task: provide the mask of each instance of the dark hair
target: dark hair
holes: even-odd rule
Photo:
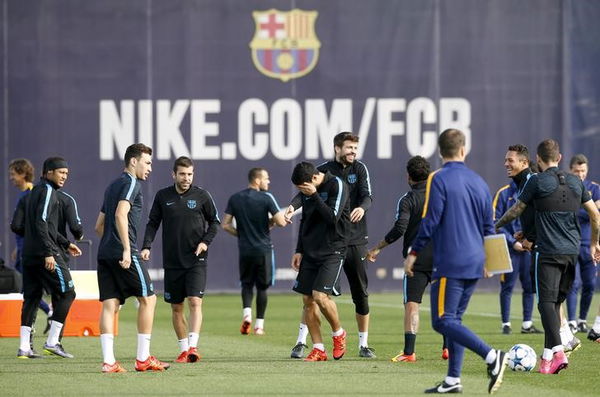
[[[577,165],[588,164],[588,160],[586,156],[583,154],[577,154],[573,156],[570,161],[570,168],[571,168],[575,165]]]
[[[248,173],[248,180],[251,184],[253,181],[253,180],[260,177],[262,172],[265,171],[266,171],[266,169],[261,167],[256,167],[251,169],[250,169]]]
[[[530,161],[529,165],[529,169],[534,173],[539,173],[540,171],[538,164],[536,162]]]
[[[63,157],[56,156],[54,157],[50,157],[45,160],[43,164],[42,173],[44,177],[49,171],[51,171],[61,168],[68,168],[68,165],[66,161]]]
[[[17,174],[24,175],[27,182],[33,182],[35,172],[32,163],[28,159],[22,158],[12,160],[9,164],[9,170],[14,170]]]
[[[194,166],[192,161],[189,157],[183,156],[179,156],[175,161],[173,167],[173,172],[177,174],[177,171],[178,167],[182,167],[186,168]]]
[[[406,166],[407,171],[412,181],[417,182],[423,181],[427,179],[430,172],[430,165],[428,161],[424,157],[420,156],[415,156],[410,158]]]
[[[508,147],[508,151],[512,151],[517,153],[517,155],[518,155],[525,159],[530,163],[531,162],[529,158],[529,152],[527,147],[521,144],[516,144]]]
[[[546,163],[558,161],[560,156],[560,148],[558,142],[552,139],[546,139],[539,144],[537,148],[537,154],[541,160]]]
[[[445,129],[440,135],[438,139],[438,144],[440,153],[443,158],[450,158],[454,157],[458,154],[461,147],[465,146],[465,137],[464,133],[457,129]]]
[[[131,145],[127,147],[124,158],[125,166],[126,168],[129,164],[131,159],[134,158],[139,159],[143,153],[149,154],[147,155],[152,155],[152,149],[148,146],[142,143],[137,143]]]
[[[294,168],[292,173],[291,180],[294,185],[300,185],[304,183],[312,181],[312,176],[320,173],[315,166],[311,163],[307,162],[302,162],[297,164]]]
[[[358,143],[359,141],[359,137],[355,135],[351,132],[341,132],[334,136],[334,146],[341,147],[339,148],[343,147],[345,141],[350,141],[354,143]]]

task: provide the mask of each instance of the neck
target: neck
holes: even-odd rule
[[[464,158],[456,156],[454,157],[446,158],[442,158],[442,163],[445,164],[449,162],[464,162]]]
[[[137,179],[136,175],[134,171],[135,170],[129,169],[131,168],[126,168],[125,167],[124,172],[129,174]]]
[[[32,188],[33,184],[30,182],[24,182],[24,183],[18,186],[18,187],[21,191],[30,190]]]
[[[248,186],[249,189],[254,189],[252,190],[260,191],[260,190],[259,186],[254,184],[250,183]]]

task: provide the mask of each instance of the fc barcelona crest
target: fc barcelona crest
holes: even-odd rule
[[[197,208],[196,207],[196,200],[188,200],[187,203],[188,208],[193,209]]]
[[[357,175],[355,174],[349,174],[347,178],[348,182],[348,183],[352,184],[356,183],[357,179]]]
[[[255,34],[250,44],[254,64],[258,70],[266,76],[287,82],[291,79],[302,77],[312,71],[317,62],[321,44],[315,33],[314,26],[318,15],[318,11],[307,11],[296,9],[287,12],[274,9],[264,11],[256,11],[252,13],[256,26]]]

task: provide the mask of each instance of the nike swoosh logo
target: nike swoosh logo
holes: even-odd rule
[[[366,258],[367,257],[361,257],[361,261],[364,261]]]
[[[440,393],[445,393],[458,387],[455,386],[457,385],[453,385],[447,388],[443,387],[443,385],[440,385],[437,390]]]
[[[167,202],[166,205],[169,206],[175,203],[173,202]]]
[[[329,287],[324,287],[325,290],[330,290],[333,288]]]

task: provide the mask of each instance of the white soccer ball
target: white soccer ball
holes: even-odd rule
[[[534,369],[536,365],[537,361],[537,356],[534,350],[530,346],[523,344],[516,344],[509,350],[508,355],[508,365],[513,371],[517,371],[528,372]]]

